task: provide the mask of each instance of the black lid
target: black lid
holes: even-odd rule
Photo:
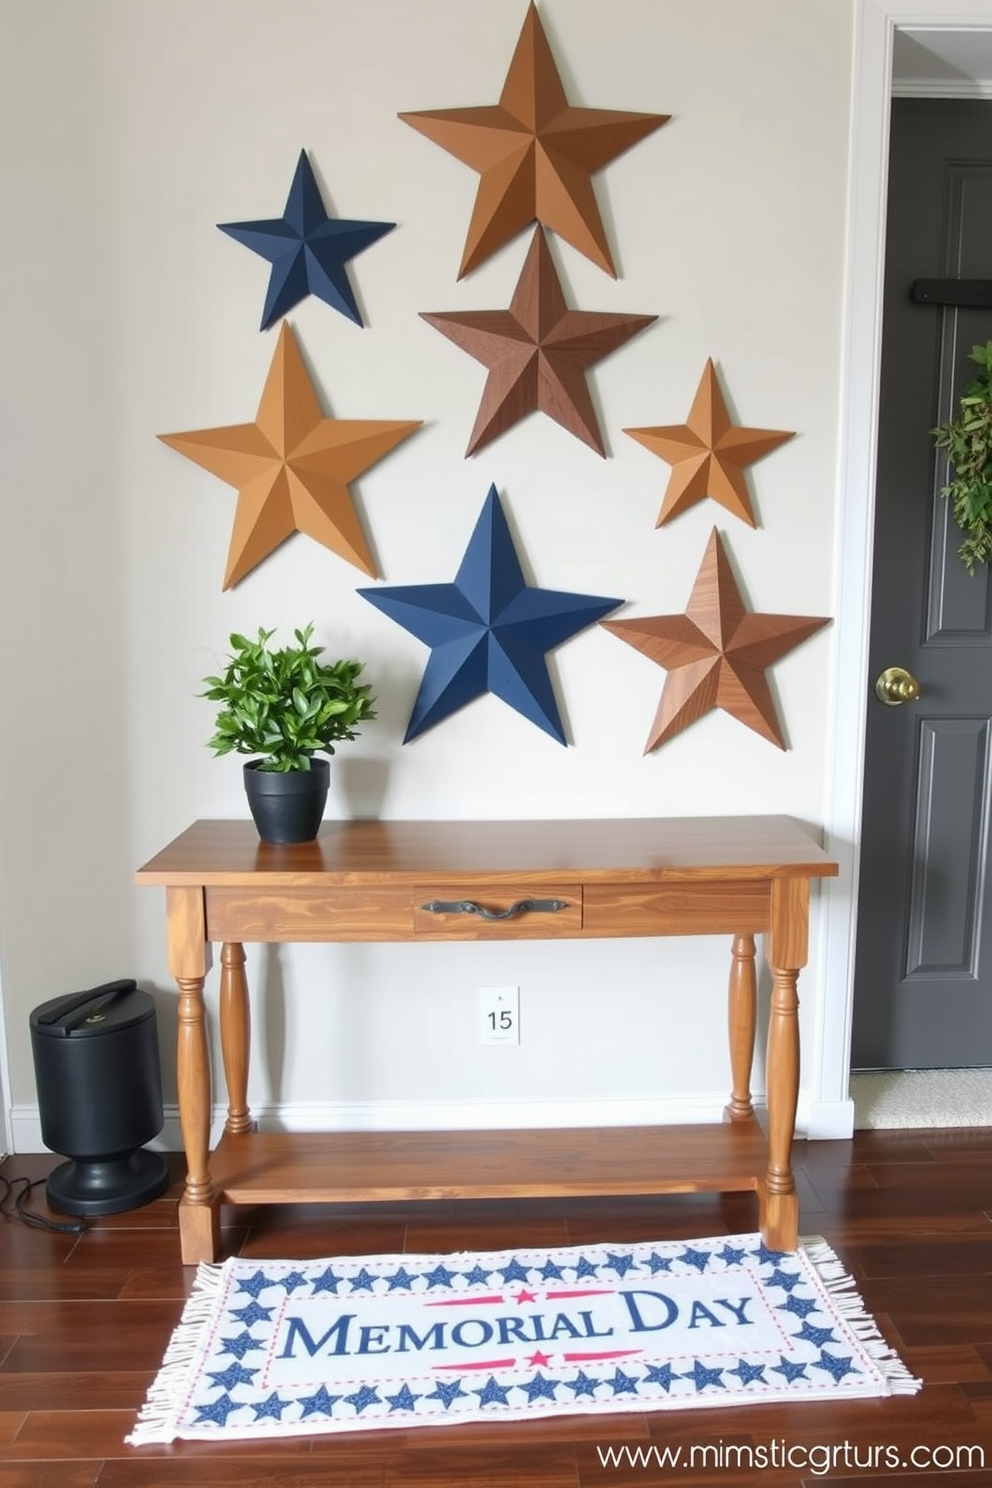
[[[154,1004],[149,994],[138,989],[134,979],[121,979],[81,992],[67,994],[51,1000],[36,1007],[29,1018],[32,1031],[43,1036],[64,1037],[96,1036],[140,1022],[154,1015]]]

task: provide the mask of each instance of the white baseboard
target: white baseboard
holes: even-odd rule
[[[466,1130],[667,1125],[720,1122],[727,1099],[725,1091],[666,1097],[572,1101],[387,1101],[260,1104],[252,1107],[253,1116],[263,1130],[331,1132],[366,1131]],[[815,1138],[849,1137],[853,1129],[853,1101],[828,1103],[800,1100],[797,1135]],[[15,1105],[9,1114],[13,1153],[39,1153],[47,1150],[42,1137],[38,1105]],[[163,1131],[147,1146],[160,1151],[181,1151],[183,1147],[177,1105],[165,1105]],[[210,1144],[219,1140],[226,1116],[226,1108],[213,1107]]]

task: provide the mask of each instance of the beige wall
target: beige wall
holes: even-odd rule
[[[504,0],[282,0],[0,1],[0,169],[4,183],[0,594],[5,662],[0,768],[0,949],[14,1107],[35,1101],[26,1018],[35,1002],[105,977],[133,974],[158,992],[166,1063],[171,1066],[171,1005],[158,892],[131,888],[131,870],[196,816],[244,814],[238,762],[210,757],[211,708],[195,696],[231,631],[315,621],[322,642],[366,660],[381,715],[336,761],[329,813],[427,817],[637,815],[773,811],[821,822],[827,789],[832,631],[826,630],[773,669],[790,748],[783,753],[718,713],[651,756],[641,756],[664,674],[602,631],[586,631],[550,661],[571,745],[565,750],[494,698],[483,699],[405,748],[400,743],[426,652],[355,593],[359,572],[298,535],[228,595],[220,590],[235,495],[156,441],[155,433],[251,420],[277,334],[257,332],[268,269],[214,224],[280,214],[300,148],[308,149],[332,214],[399,224],[351,266],[366,329],[311,300],[290,315],[329,413],[340,417],[423,418],[426,427],[355,486],[386,583],[450,581],[490,483],[499,488],[533,584],[627,598],[627,615],[681,611],[713,524],[725,533],[747,598],[756,610],[831,613],[851,39],[850,7],[835,0],[544,0],[540,10],[573,103],[671,113],[673,121],[599,174],[596,187],[621,277],[615,282],[558,239],[552,249],[573,306],[657,314],[660,320],[589,376],[611,458],[605,462],[546,418],[534,416],[469,461],[462,458],[486,374],[418,317],[417,311],[506,307],[529,240],[522,235],[459,284],[455,279],[477,177],[395,118],[398,111],[496,101],[525,10]],[[252,1074],[255,1101],[339,1121],[489,1119],[501,1101],[529,1119],[715,1109],[729,1078],[719,1036],[701,1048],[699,1024],[723,1027],[724,947],[693,941],[583,947],[308,947],[254,955],[257,1025],[269,1035]],[[716,359],[740,423],[797,430],[797,437],[753,469],[756,532],[706,502],[659,532],[653,528],[668,469],[620,431],[684,419],[707,355]],[[518,1050],[476,1048],[475,987],[519,984],[524,1038]],[[812,1047],[824,1015],[821,968],[815,960],[804,981],[804,1034]],[[816,1098],[816,1069],[804,1068],[804,1098]]]

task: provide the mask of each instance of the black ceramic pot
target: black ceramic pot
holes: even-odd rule
[[[329,788],[329,760],[312,758],[310,770],[270,771],[259,769],[260,761],[254,760],[244,764],[244,783],[249,806],[261,839],[266,842],[280,844],[305,842],[314,839],[318,833]]]

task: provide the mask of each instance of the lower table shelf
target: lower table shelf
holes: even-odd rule
[[[364,1203],[394,1200],[563,1196],[650,1195],[683,1192],[756,1192],[763,1216],[768,1146],[758,1122],[753,1119],[715,1124],[662,1127],[434,1132],[288,1133],[251,1132],[224,1135],[211,1159],[215,1212],[219,1205],[270,1205],[300,1203]]]

